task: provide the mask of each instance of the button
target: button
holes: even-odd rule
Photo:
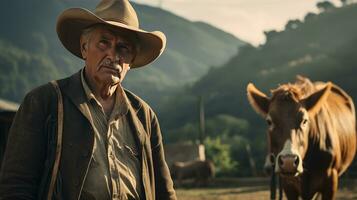
[[[115,157],[114,156],[113,151],[109,150],[108,154],[110,155],[108,155],[110,159],[114,160]]]

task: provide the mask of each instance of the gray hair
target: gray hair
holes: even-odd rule
[[[83,38],[86,44],[86,46],[87,46],[90,40],[92,32],[98,27],[94,25],[92,26],[90,26],[82,30],[81,37],[82,38]]]

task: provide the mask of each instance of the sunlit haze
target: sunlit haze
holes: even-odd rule
[[[218,0],[136,0],[132,0],[135,2],[155,6],[160,6],[164,9],[190,20],[197,21],[203,21],[235,35],[237,37],[254,45],[258,45],[264,43],[265,41],[264,31],[275,29],[276,30],[282,30],[289,19],[298,19],[302,20],[308,12],[318,12],[316,4],[322,1],[312,0]],[[331,0],[337,7],[341,4],[339,0]]]

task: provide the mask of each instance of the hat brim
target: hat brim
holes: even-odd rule
[[[166,37],[162,32],[158,31],[149,32],[135,27],[130,26],[117,22],[111,21],[107,21],[97,16],[90,11],[82,8],[71,8],[66,10],[58,17],[57,24],[57,32],[58,36],[64,47],[79,58],[83,59],[81,54],[80,45],[80,39],[83,29],[95,24],[106,24],[113,27],[116,30],[126,32],[131,32],[136,34],[138,38],[139,47],[139,51],[130,67],[135,68],[144,66],[152,62],[161,55],[165,48],[166,44]]]

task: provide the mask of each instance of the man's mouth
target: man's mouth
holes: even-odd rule
[[[116,64],[115,66],[111,66],[103,65],[101,66],[112,71],[119,74],[122,70],[122,67],[120,65]]]

